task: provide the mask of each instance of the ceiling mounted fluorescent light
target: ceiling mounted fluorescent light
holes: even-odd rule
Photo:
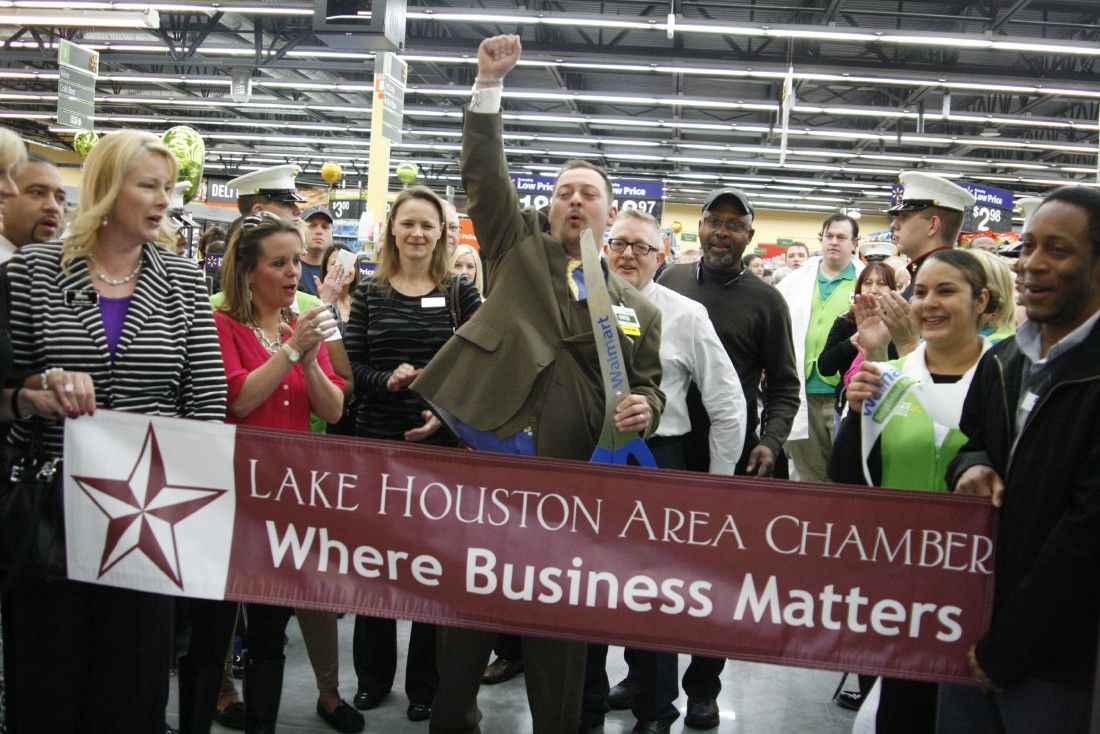
[[[513,25],[528,25],[532,24],[559,25],[634,30],[666,30],[666,23],[657,21],[617,20],[597,15],[575,16],[564,17],[554,14],[460,12],[426,9],[422,11],[408,11],[405,18],[414,20],[445,21],[471,23],[483,23]]]
[[[313,8],[257,5],[249,6],[239,6],[223,5],[218,3],[206,4],[171,3],[101,2],[75,2],[43,0],[15,0],[14,2],[0,3],[0,7],[8,7],[42,9],[93,10],[117,10],[137,12],[153,11],[175,13],[203,13],[212,14],[216,12],[251,14],[309,16],[313,14]]]
[[[56,10],[46,9],[33,10],[27,9],[10,9],[0,13],[0,26],[9,26],[32,27],[38,26],[55,27],[108,28],[141,29],[156,29],[161,25],[158,11],[136,12],[112,10],[96,11],[92,10],[82,11],[60,9]]]

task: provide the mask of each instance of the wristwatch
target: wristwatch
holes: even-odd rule
[[[284,342],[281,347],[283,351],[292,365],[299,362],[301,355],[299,352],[289,345],[289,343]]]

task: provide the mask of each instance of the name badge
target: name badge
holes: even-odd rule
[[[634,309],[625,306],[611,305],[619,324],[625,334],[631,336],[641,336],[640,322]]]
[[[1023,398],[1021,406],[1024,412],[1030,413],[1030,412],[1034,407],[1039,397],[1033,392],[1028,392]]]
[[[94,288],[76,290],[74,289],[68,289],[63,291],[64,302],[66,306],[78,308],[83,308],[97,305],[99,294]]]
[[[432,297],[423,297],[421,300],[421,308],[425,309],[432,308],[441,308],[446,306],[446,298],[443,296],[436,296]]]

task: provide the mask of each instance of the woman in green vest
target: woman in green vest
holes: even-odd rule
[[[909,390],[897,405],[867,457],[862,456],[862,411],[864,399],[878,398],[882,392],[881,365],[876,361],[885,358],[885,345],[871,345],[867,359],[848,387],[849,411],[843,422],[829,461],[829,477],[836,483],[865,484],[864,458],[872,485],[897,489],[946,492],[945,469],[966,439],[958,427],[962,404],[979,359],[991,344],[978,331],[991,302],[984,269],[973,254],[960,250],[943,250],[930,255],[918,272],[909,309],[923,340],[914,352],[886,364],[917,380],[920,385]],[[885,678],[881,680],[875,723],[877,732],[934,732],[937,688],[935,684]]]

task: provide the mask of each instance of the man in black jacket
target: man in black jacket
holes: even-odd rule
[[[1083,187],[1064,187],[1050,194],[1026,226],[1017,274],[1021,277],[1028,318],[1014,338],[1001,342],[983,357],[965,402],[960,428],[970,438],[949,468],[948,479],[958,493],[990,496],[998,514],[994,611],[990,629],[967,654],[976,687],[941,686],[937,732],[1087,731],[1096,663],[1100,591],[1100,413],[1100,235],[1100,192]]]

